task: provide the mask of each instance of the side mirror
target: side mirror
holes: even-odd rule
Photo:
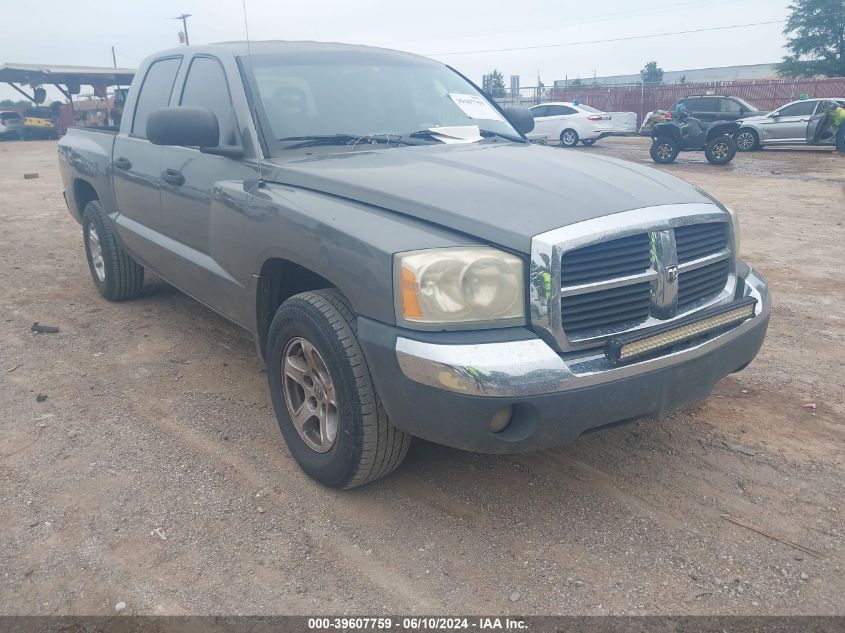
[[[524,135],[534,130],[535,124],[533,115],[528,108],[521,106],[505,106],[504,111],[507,118],[517,131]]]
[[[154,110],[148,117],[146,127],[146,134],[149,141],[157,145],[213,148],[218,146],[220,134],[217,118],[209,109],[201,107],[167,107]]]
[[[779,114],[781,113],[776,111],[777,112],[773,112],[770,116],[773,118],[778,118],[782,115]]]

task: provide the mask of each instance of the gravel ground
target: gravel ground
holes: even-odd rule
[[[96,294],[84,261],[81,231],[64,207],[53,142],[0,143],[0,425],[0,614],[110,614],[123,601],[126,613],[161,614],[451,613],[594,614],[844,614],[843,548],[845,401],[845,299],[840,275],[845,254],[845,162],[819,150],[766,151],[741,155],[727,168],[710,167],[697,152],[664,169],[704,188],[741,213],[743,254],[770,278],[775,304],[769,337],[754,364],[721,382],[708,400],[658,421],[647,420],[586,438],[561,449],[523,456],[483,456],[416,441],[403,468],[385,480],[351,492],[327,491],[302,475],[284,445],[271,410],[265,374],[249,335],[159,280],[150,279],[141,299],[111,305]],[[559,151],[598,152],[649,164],[647,139],[605,139],[593,147]],[[61,327],[59,334],[33,334],[33,321]],[[728,522],[728,514],[776,538]]]

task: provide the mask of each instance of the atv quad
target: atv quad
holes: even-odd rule
[[[704,151],[707,159],[711,164],[722,165],[729,163],[735,157],[737,149],[734,137],[739,128],[739,123],[726,121],[717,121],[707,125],[693,117],[685,116],[681,118],[654,125],[651,135],[653,140],[650,152],[651,158],[658,164],[673,163],[681,151]]]

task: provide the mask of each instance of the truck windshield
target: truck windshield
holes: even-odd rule
[[[522,141],[519,134],[481,93],[459,75],[445,66],[434,61],[373,51],[327,51],[306,54],[254,55],[240,64],[244,73],[251,74],[258,97],[257,108],[259,118],[271,151],[302,146],[303,139],[318,137],[346,145],[348,137],[410,139],[422,131],[437,127],[476,126],[484,136],[494,135]]]

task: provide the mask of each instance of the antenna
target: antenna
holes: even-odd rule
[[[247,13],[246,0],[242,0],[243,15],[247,47],[248,61],[250,72],[253,78],[255,77],[253,69],[251,42],[249,33],[248,18]],[[256,94],[252,94],[253,108],[253,119],[256,130],[256,139],[260,148],[260,143],[258,127],[258,116],[257,107],[254,100],[259,96]],[[262,160],[261,156],[257,156],[257,167],[258,171],[259,187],[263,186],[262,164]]]

